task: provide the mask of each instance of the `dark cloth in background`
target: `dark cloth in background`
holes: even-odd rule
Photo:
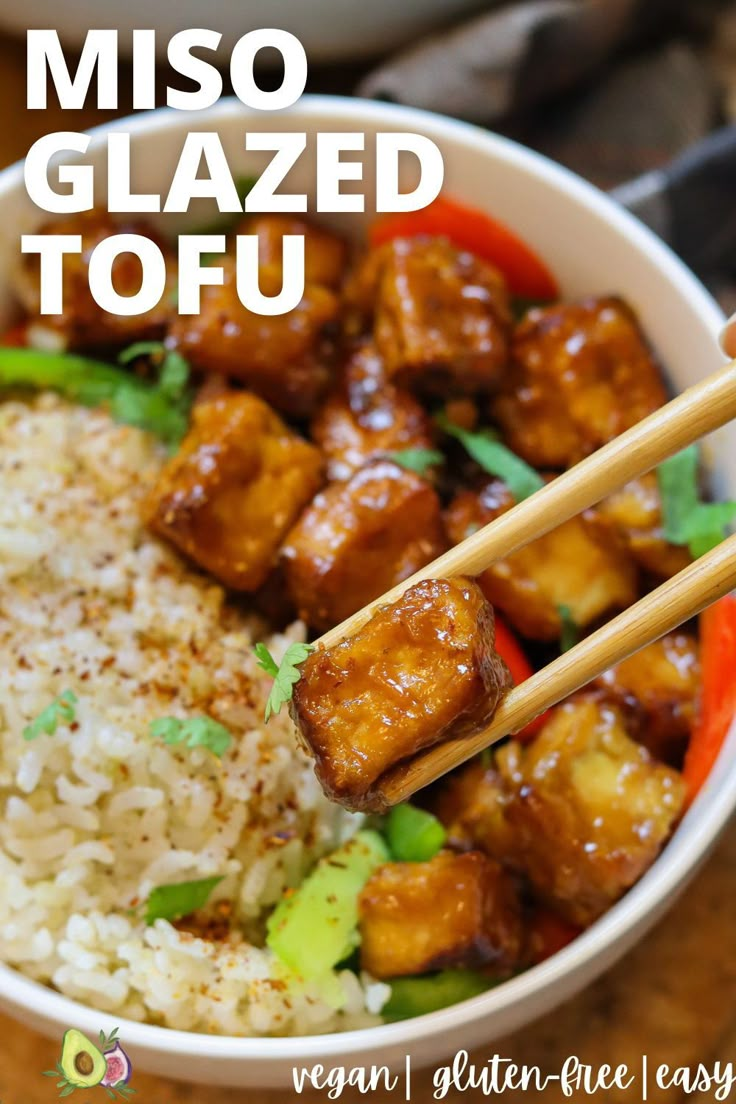
[[[434,34],[382,62],[360,80],[355,90],[359,94],[434,110],[484,125],[522,141],[609,190],[667,240],[715,291],[728,309],[736,308],[736,0],[524,0],[502,3],[490,1],[483,11],[457,27]]]

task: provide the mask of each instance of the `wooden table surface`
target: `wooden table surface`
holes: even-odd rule
[[[593,1065],[626,1063],[637,1069],[645,1050],[652,1066],[662,1063],[678,1066],[736,1059],[736,825],[732,825],[698,876],[668,914],[635,949],[591,987],[552,1014],[475,1055],[477,1062],[496,1052],[517,1062],[534,1063],[553,1072],[572,1054]],[[99,112],[26,112],[24,44],[0,38],[0,166],[22,157],[36,137],[56,129],[77,130],[99,123],[105,117]],[[52,1042],[0,1015],[0,1101],[4,1104],[41,1104],[55,1099],[54,1083],[40,1073],[56,1064],[61,1040]],[[230,1104],[246,1098],[251,1104],[281,1104],[298,1099],[294,1091],[235,1092],[182,1084],[137,1072],[133,1082],[139,1100],[167,1104],[206,1100],[210,1104]],[[426,1075],[414,1075],[414,1100],[430,1100],[432,1089]],[[599,1100],[633,1103],[641,1098],[635,1085],[630,1091],[595,1096]],[[684,1098],[680,1089],[650,1094],[649,1099],[669,1102]],[[546,1104],[562,1099],[558,1088],[536,1097]],[[476,1093],[449,1093],[450,1104],[479,1097]],[[365,1098],[346,1090],[342,1100],[382,1100],[380,1093]],[[323,1094],[304,1094],[304,1100],[327,1099]]]

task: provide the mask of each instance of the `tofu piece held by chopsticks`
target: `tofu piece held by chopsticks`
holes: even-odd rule
[[[395,604],[380,608],[360,631],[331,648],[319,648],[305,661],[291,704],[292,715],[302,737],[316,761],[315,771],[327,795],[347,806],[360,809],[375,782],[392,766],[439,742],[480,730],[489,722],[504,692],[512,686],[511,675],[495,650],[494,612],[476,583],[465,577],[437,580],[424,580],[409,588]]]

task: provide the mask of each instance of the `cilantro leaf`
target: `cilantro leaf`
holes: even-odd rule
[[[387,453],[387,458],[406,470],[412,471],[423,476],[427,470],[434,466],[444,464],[444,456],[439,450],[427,448],[407,448],[402,450]]]
[[[188,361],[175,349],[167,352],[162,365],[159,377],[158,386],[161,393],[174,400],[178,400],[184,396],[189,380],[190,369]]]
[[[277,715],[283,705],[291,700],[294,686],[299,680],[301,673],[298,668],[315,649],[313,645],[302,643],[295,643],[289,646],[280,664],[277,664],[264,644],[260,643],[253,647],[259,666],[275,680],[268,697],[264,713],[264,722],[268,722],[272,715]]]
[[[543,487],[545,483],[536,471],[499,441],[494,431],[490,429],[475,431],[467,430],[449,421],[446,415],[444,411],[436,416],[437,423],[444,432],[459,441],[468,453],[486,472],[503,480],[518,503]]]
[[[254,176],[241,176],[235,179],[236,190],[242,205],[244,205],[245,199],[250,192],[257,181],[258,178]]]
[[[124,365],[142,357],[156,356],[162,359],[167,351],[163,342],[159,341],[140,341],[132,344],[118,353],[117,359],[118,363]]]
[[[198,746],[204,747],[220,758],[229,748],[232,742],[232,736],[227,728],[208,716],[197,716],[182,720],[174,717],[161,717],[150,723],[149,732],[151,737],[161,739],[168,745],[183,744],[191,749]]]
[[[243,216],[245,198],[251,190],[258,178],[253,176],[243,176],[235,179],[235,186],[241,205],[241,212],[221,214],[210,222],[199,226],[194,230],[188,232],[200,235],[207,235],[227,233],[233,229]]]
[[[150,925],[157,919],[176,920],[201,908],[205,905],[215,887],[223,880],[223,875],[160,886],[152,889],[146,904],[145,922]]]
[[[55,699],[29,724],[23,730],[23,738],[27,741],[33,740],[42,734],[54,735],[59,724],[68,724],[74,721],[76,716],[75,707],[78,701],[76,695],[70,690],[65,690]]]
[[[557,608],[561,623],[560,636],[560,649],[563,653],[568,651],[578,643],[579,637],[579,628],[572,616],[571,608],[567,605],[561,604]]]
[[[189,363],[177,350],[168,349],[162,341],[143,341],[134,343],[119,353],[117,359],[120,364],[127,364],[141,357],[149,357],[160,364],[158,387],[162,394],[171,399],[180,399],[184,394],[188,383],[190,370]]]
[[[699,454],[698,445],[692,445],[664,461],[656,470],[662,506],[662,524],[664,539],[673,544],[687,546],[692,556],[697,558],[718,545],[725,538],[728,525],[736,516],[736,502],[706,502],[701,499],[698,478]]]
[[[258,664],[267,674],[274,678],[278,675],[279,666],[271,655],[265,644],[259,642],[254,647],[254,652],[257,658]]]

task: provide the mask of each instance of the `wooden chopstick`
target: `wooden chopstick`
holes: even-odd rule
[[[408,587],[423,579],[479,574],[493,563],[517,550],[598,502],[628,482],[651,470],[667,458],[736,417],[736,364],[734,360],[684,392],[519,504],[323,635],[317,643],[329,647],[354,634],[365,624],[377,607],[396,602]]]
[[[475,735],[442,743],[395,767],[382,776],[361,808],[378,811],[406,800],[414,793],[500,739],[521,729],[537,716],[629,656],[683,623],[736,587],[736,535],[732,535],[715,548],[509,692],[499,705],[489,726]]]

